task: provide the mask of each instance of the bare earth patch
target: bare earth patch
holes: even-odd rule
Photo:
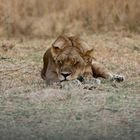
[[[9,40],[1,39],[0,42],[0,140],[47,140],[105,140],[140,140],[140,35],[124,32],[112,32],[110,33],[89,35],[91,36],[85,36],[86,40],[95,48],[95,55],[97,59],[108,67],[108,68],[116,73],[125,75],[126,79],[123,83],[113,83],[101,79],[101,84],[96,86],[93,83],[93,88],[87,84],[84,88],[78,83],[74,86],[70,84],[62,84],[61,87],[55,85],[53,86],[46,86],[44,81],[40,77],[40,72],[42,65],[42,57],[45,51],[55,39],[37,40]]]

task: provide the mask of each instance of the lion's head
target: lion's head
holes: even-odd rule
[[[55,64],[57,74],[60,81],[67,80],[71,80],[79,78],[77,77],[83,74],[84,70],[86,64],[78,49],[79,48],[74,47],[71,41],[68,37],[64,36],[59,36],[55,42],[54,42],[52,46],[51,51]]]
[[[82,58],[84,58],[85,61],[93,57],[94,53],[93,47],[92,47],[85,42],[85,41],[80,38],[76,36],[70,36],[70,37],[63,35],[61,35],[61,37],[60,35],[52,45],[52,49],[51,52],[53,56],[54,60],[56,58],[59,53],[60,52],[64,49],[71,47],[73,47],[73,49],[75,49]]]
[[[85,63],[83,59],[75,49],[72,48],[74,47],[70,47],[65,49],[60,53],[59,54],[56,60],[55,61],[57,65],[56,64],[56,69],[58,76],[58,77],[61,81],[64,80],[71,80],[79,78],[77,77],[83,74],[85,66]]]
[[[43,68],[41,72],[41,75],[44,80],[46,80],[46,83],[49,84],[54,82],[58,82],[66,80],[73,80],[77,79],[81,81],[85,78],[89,79],[95,77],[110,78],[115,79],[119,79],[121,82],[125,78],[121,77],[112,77],[112,74],[93,58],[94,54],[93,47],[91,47],[84,41],[78,37],[72,36],[70,37],[62,35],[63,36],[59,36],[54,43],[53,43],[51,48],[46,51],[43,57]]]

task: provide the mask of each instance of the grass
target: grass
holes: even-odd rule
[[[68,0],[70,1],[64,0],[55,1],[49,0],[39,0],[41,1],[33,0],[29,0],[31,1],[26,0],[22,1],[16,0],[0,0],[0,36],[5,36],[9,38],[14,36],[19,37],[24,36],[34,38],[38,37],[41,38],[45,38],[55,36],[59,34],[66,33],[71,33],[80,35],[84,33],[89,33],[101,31],[119,30],[121,29],[133,32],[140,32],[139,28],[140,24],[139,20],[140,12],[139,10],[140,6],[140,1],[138,0],[85,0]]]
[[[47,87],[41,78],[40,73],[42,66],[42,57],[45,51],[50,45],[55,38],[50,38],[46,40],[42,39],[23,40],[22,42],[18,39],[0,40],[1,44],[6,43],[7,50],[0,46],[0,125],[0,139],[5,140],[16,139],[20,140],[24,139],[29,140],[60,140],[70,139],[75,140],[79,139],[82,140],[92,139],[103,140],[139,140],[140,134],[140,89],[140,77],[139,68],[140,70],[139,62],[140,58],[138,49],[132,48],[133,42],[139,49],[140,39],[139,34],[124,32],[109,32],[111,33],[88,35],[84,35],[85,39],[91,44],[93,45],[96,51],[95,57],[107,67],[115,73],[120,73],[126,76],[126,80],[122,83],[111,83],[110,81],[102,80],[101,85],[96,89],[90,90],[74,88],[70,90],[62,89],[56,89],[53,87]],[[7,44],[11,44],[15,46],[10,49]]]

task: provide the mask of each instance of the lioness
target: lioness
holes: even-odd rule
[[[52,45],[52,47],[45,52],[43,59],[43,68],[41,72],[41,77],[45,80],[47,84],[50,84],[54,82],[58,82],[60,81],[80,79],[79,77],[82,77],[82,79],[89,79],[94,78],[101,77],[106,79],[110,79],[118,81],[123,81],[124,79],[124,77],[119,75],[114,75],[102,65],[97,62],[93,56],[93,49],[89,47],[89,46],[86,42],[79,38],[74,36],[70,37],[64,35],[60,35]]]

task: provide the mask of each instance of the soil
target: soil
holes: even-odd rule
[[[86,83],[84,87],[76,81],[76,84],[72,82],[61,84],[61,89],[58,85],[47,86],[40,76],[40,72],[42,67],[42,57],[45,52],[51,45],[55,38],[43,39],[34,39],[30,40],[24,39],[1,39],[0,42],[0,140],[77,140],[140,140],[140,35],[135,33],[123,32],[110,32],[110,33],[87,35],[83,36],[95,50],[95,56],[98,61],[102,63],[114,73],[125,75],[125,81],[120,83],[108,81],[109,80],[100,79],[100,84],[94,84]]]

